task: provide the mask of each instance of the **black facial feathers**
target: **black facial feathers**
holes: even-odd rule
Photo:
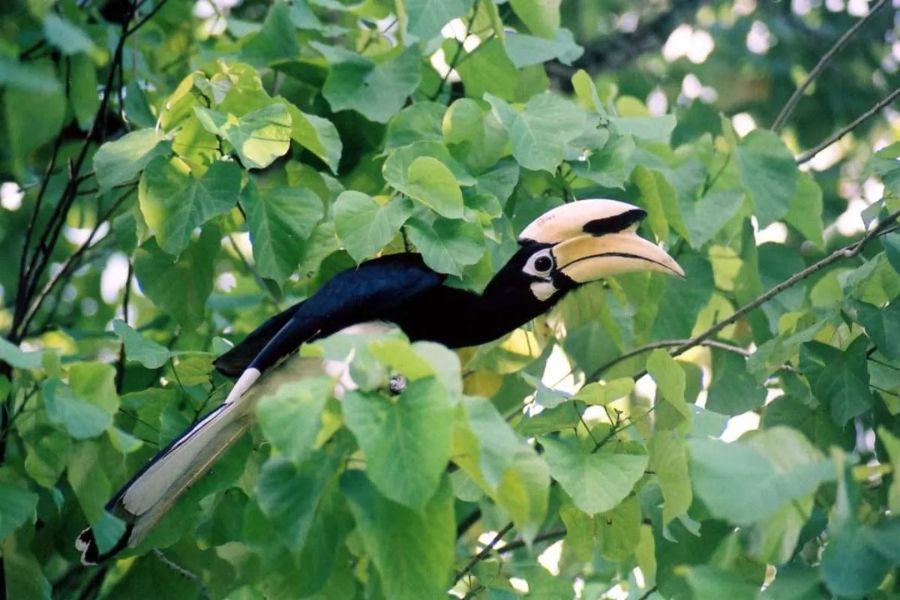
[[[624,212],[615,216],[598,219],[587,222],[583,227],[583,232],[596,236],[620,232],[637,223],[643,220],[647,215],[646,211],[640,208],[636,208]]]

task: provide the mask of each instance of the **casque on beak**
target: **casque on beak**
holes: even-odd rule
[[[645,211],[630,204],[614,200],[599,199],[571,202],[552,210],[538,218],[521,233],[520,240],[552,245],[556,268],[577,283],[584,283],[612,275],[637,271],[655,271],[684,277],[684,271],[676,261],[657,245],[638,236],[636,230],[641,220],[647,216]]]

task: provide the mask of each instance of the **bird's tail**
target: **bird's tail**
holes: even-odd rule
[[[134,547],[144,539],[150,530],[172,506],[177,498],[209,470],[212,465],[241,435],[253,421],[253,401],[259,394],[245,394],[261,373],[255,369],[249,369],[241,375],[225,402],[175,439],[142,468],[113,498],[106,506],[106,511],[124,521],[126,526],[122,536],[112,548],[101,552],[93,531],[89,528],[81,532],[76,541],[76,548],[81,551],[83,564],[95,564],[103,561],[127,547]]]

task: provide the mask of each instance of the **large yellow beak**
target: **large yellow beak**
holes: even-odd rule
[[[553,209],[538,218],[522,231],[520,238],[521,243],[534,242],[552,245],[556,268],[577,283],[584,283],[612,275],[636,271],[655,271],[684,277],[684,271],[673,258],[658,246],[638,236],[635,232],[646,213],[638,207],[621,201],[604,199],[594,199],[571,202]]]
[[[673,258],[658,246],[640,237],[631,230],[621,233],[612,233],[597,237],[589,235],[582,235],[555,245],[552,250],[558,269],[571,279],[579,283],[584,283],[609,276],[636,271],[652,271],[678,275],[684,277],[684,271]]]

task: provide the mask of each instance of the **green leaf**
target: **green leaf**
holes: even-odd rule
[[[265,168],[289,150],[293,131],[291,113],[284,103],[275,102],[252,112],[247,113],[237,119],[233,116],[199,106],[194,107],[195,113],[207,130],[226,139],[235,149],[243,165],[249,168]]]
[[[316,516],[316,509],[328,484],[336,474],[339,464],[339,457],[332,456],[320,451],[298,466],[286,458],[275,457],[268,460],[264,466],[257,482],[256,491],[257,500],[262,511],[273,523],[276,534],[282,543],[293,551],[300,551],[306,542]]]
[[[637,482],[643,475],[648,463],[647,454],[616,454],[592,452],[593,442],[589,445],[581,444],[578,440],[561,438],[557,439],[546,437],[540,439],[545,451],[545,457],[552,476],[572,498],[576,506],[581,510],[592,515],[612,510],[629,495]]]
[[[642,520],[641,508],[637,496],[633,495],[625,499],[612,510],[595,516],[594,522],[600,554],[607,560],[617,562],[624,561],[630,557],[639,543]]]
[[[287,187],[261,188],[252,180],[242,192],[241,197],[247,212],[247,221],[256,265],[260,275],[282,283],[295,271],[304,253],[306,240],[310,237],[315,226],[323,218],[323,206],[318,196],[308,189]]]
[[[48,42],[59,49],[64,55],[72,55],[84,52],[91,53],[94,49],[94,44],[90,37],[80,28],[69,21],[62,18],[54,12],[48,12],[44,20],[44,34]]]
[[[371,121],[385,123],[403,107],[407,97],[415,91],[420,81],[420,66],[421,54],[415,47],[411,47],[395,57],[378,64],[366,57],[345,51],[337,52],[335,48],[311,41],[311,46],[324,54],[332,64],[321,93],[334,111],[354,110]]]
[[[604,382],[597,382],[588,384],[582,387],[574,397],[575,400],[580,400],[590,405],[605,405],[630,394],[634,387],[634,381],[631,377],[626,377]]]
[[[547,89],[548,79],[542,66],[536,65],[519,70],[513,64],[506,52],[503,42],[497,37],[484,42],[471,52],[462,52],[456,69],[462,79],[467,96],[471,98],[483,98],[488,93],[511,102],[527,101],[531,96]],[[459,46],[455,40],[445,40],[443,49],[446,55],[453,56]]]
[[[829,533],[829,540],[822,557],[820,568],[822,578],[828,588],[832,593],[842,597],[863,597],[877,589],[891,569],[895,567],[900,559],[900,549],[897,542],[900,537],[900,520],[895,517],[876,526],[871,526],[848,523]]]
[[[432,226],[419,219],[413,218],[407,224],[409,239],[421,253],[426,264],[433,269],[439,272],[460,276],[465,267],[477,263],[484,251],[484,236],[479,225],[458,220],[437,219]]]
[[[434,495],[422,511],[415,511],[387,499],[380,495],[362,472],[349,470],[341,478],[341,488],[348,500],[366,551],[377,569],[385,597],[399,600],[443,597],[450,582],[454,553],[455,528],[452,491],[447,478],[443,478]]]
[[[159,245],[164,251],[178,257],[189,244],[193,230],[216,216],[224,214],[236,205],[241,181],[241,170],[235,163],[222,161],[213,163],[202,177],[195,178],[184,172],[177,164],[160,156],[148,164],[141,178],[139,188],[139,200],[142,214],[147,224],[156,235]]]
[[[790,204],[790,208],[785,216],[785,220],[802,234],[808,240],[821,250],[825,249],[822,218],[823,207],[822,190],[809,172],[799,172],[796,192]]]
[[[695,493],[701,498],[713,515],[739,525],[751,525],[770,517],[787,504],[813,493],[820,483],[834,479],[834,466],[797,431],[784,427],[775,427],[754,434],[749,440],[729,443],[711,439],[688,439],[691,479]]]
[[[390,119],[388,123],[384,149],[387,151],[423,141],[442,142],[443,138],[442,129],[442,120],[447,109],[444,105],[425,101],[427,102],[417,102],[406,107]]]
[[[900,359],[900,301],[895,300],[887,306],[882,308],[863,302],[851,301],[850,305],[856,312],[856,320],[865,327],[867,335],[875,344],[880,352],[891,359]]]
[[[135,253],[134,266],[135,274],[145,295],[164,312],[170,314],[187,329],[193,330],[203,322],[206,301],[213,287],[214,264],[220,244],[218,229],[206,227],[197,241],[189,243],[185,251],[176,259],[161,250],[154,239],[147,240]]]
[[[77,439],[86,439],[100,436],[112,423],[112,417],[119,403],[113,386],[111,398],[98,398],[93,394],[84,394],[84,380],[94,381],[97,374],[89,372],[96,370],[95,367],[104,367],[112,372],[112,367],[99,363],[78,363],[82,366],[76,374],[85,369],[84,365],[89,365],[90,371],[84,373],[85,378],[80,380],[79,390],[76,392],[74,380],[70,386],[57,379],[50,379],[42,386],[42,394],[48,418],[54,423],[65,428],[71,436]],[[111,408],[109,400],[113,400]]]
[[[600,149],[591,153],[586,162],[574,163],[573,168],[577,174],[604,187],[617,188],[624,188],[624,184],[630,174],[632,166],[630,160],[635,149],[635,145],[632,136],[623,135],[613,137]]]
[[[900,143],[896,142],[873,154],[866,164],[865,172],[872,172],[882,179],[886,189],[896,196],[900,197],[900,161],[897,160],[900,155]]]
[[[867,367],[867,338],[860,336],[844,351],[822,343],[814,341],[803,344],[800,351],[800,369],[807,377],[815,397],[829,408],[832,418],[840,426],[872,407],[872,399],[869,389],[869,379]]]
[[[415,159],[408,168],[407,177],[406,194],[443,216],[449,218],[461,218],[463,214],[463,198],[459,185],[452,173],[441,161],[431,157],[424,156]]]
[[[521,113],[516,111],[507,102],[493,95],[487,95],[485,99],[490,103],[496,116],[508,133],[512,146],[514,156],[521,166],[533,170],[542,170],[554,173],[557,167],[566,156],[568,144],[589,130],[593,125],[587,114],[580,107],[561,97],[550,93],[544,93],[529,100]]]
[[[421,40],[426,41],[438,35],[444,25],[455,18],[464,16],[472,7],[474,0],[406,0],[405,5],[407,16],[407,29],[409,33]]]
[[[78,121],[79,128],[87,132],[92,125],[100,104],[100,99],[97,93],[98,86],[96,66],[91,58],[85,54],[79,54],[69,59],[71,64],[70,95],[72,108]],[[99,182],[100,172],[95,169]]]
[[[338,131],[332,122],[327,119],[314,115],[305,113],[292,104],[286,104],[291,118],[291,137],[299,144],[320,158],[329,168],[333,173],[337,173],[343,147]]]
[[[663,349],[655,349],[647,359],[647,371],[657,384],[657,393],[678,416],[674,420],[674,425],[678,426],[682,423],[690,423],[692,416],[690,408],[685,401],[686,377],[683,367]],[[664,419],[658,427],[668,429],[674,428]]]
[[[345,191],[338,196],[333,206],[335,232],[346,250],[358,263],[373,256],[394,238],[413,211],[413,204],[405,198],[396,198],[381,206],[369,196],[358,191]]]
[[[893,480],[888,491],[888,505],[892,512],[900,511],[900,475],[900,439],[892,434],[886,427],[882,426],[878,428],[878,436],[886,450],[894,473]]]
[[[674,431],[658,430],[651,437],[648,445],[650,470],[655,471],[664,500],[663,507],[663,523],[667,524],[677,517],[686,514],[691,505],[693,497],[688,469],[687,452],[686,442],[680,433]]]
[[[393,151],[384,163],[383,174],[385,181],[400,192],[409,195],[409,187],[408,176],[409,168],[414,161],[423,157],[431,157],[438,160],[451,171],[457,182],[461,185],[473,185],[476,181],[467,171],[465,167],[455,160],[448,150],[442,143],[425,141],[412,144]]]
[[[553,38],[560,26],[560,10],[561,0],[510,0],[510,4],[518,17],[533,33],[545,38]]]
[[[678,261],[688,275],[685,279],[668,277],[664,280],[664,288],[659,301],[659,309],[651,330],[651,339],[682,339],[690,337],[700,311],[707,305],[714,289],[714,282],[711,264],[707,257],[694,254],[685,254],[679,257]]]
[[[552,40],[546,38],[514,33],[508,33],[505,40],[507,54],[516,68],[520,68],[544,63],[555,59],[566,65],[570,65],[584,53],[584,49],[575,42],[573,34],[570,30],[563,28],[556,31]]]
[[[34,351],[26,352],[22,350],[17,346],[11,343],[4,338],[0,338],[0,361],[9,364],[11,367],[19,369],[38,369],[42,368],[44,352],[39,351]]]
[[[757,600],[759,583],[744,580],[737,573],[723,569],[715,565],[698,565],[685,569],[684,575],[696,598],[727,598],[731,600]]]
[[[663,115],[661,116],[633,116],[611,117],[610,122],[616,133],[623,136],[630,135],[639,140],[656,141],[667,141],[676,125],[675,115]]]
[[[507,152],[508,134],[491,111],[485,112],[480,104],[472,99],[462,98],[453,102],[444,116],[442,125],[443,139],[451,148],[453,155],[475,173],[482,173],[494,166]]]
[[[713,377],[708,392],[706,408],[721,414],[735,415],[761,407],[765,403],[766,393],[766,388],[758,383],[754,377],[747,372],[746,358],[732,352],[713,349],[712,354],[712,367]]]
[[[5,540],[7,536],[33,516],[38,504],[38,495],[22,487],[4,482],[0,482],[0,540]]]
[[[742,183],[745,189],[750,195],[756,208],[755,214],[761,228],[781,219],[787,214],[798,187],[798,173],[794,158],[790,151],[776,134],[770,131],[757,129],[741,139],[737,146],[736,157]]]
[[[47,85],[48,90],[39,92],[29,88],[11,87],[3,91],[5,133],[13,163],[13,167],[20,178],[24,181],[24,173],[29,163],[28,156],[32,151],[53,140],[63,126],[67,109],[65,93],[51,91]],[[55,78],[53,70],[34,63],[28,66],[33,78]]]
[[[688,240],[693,248],[699,249],[712,239],[739,211],[744,201],[744,195],[739,189],[713,191],[706,194],[698,201],[686,207],[682,206],[684,223],[689,234]]]
[[[279,387],[273,394],[267,395],[260,400],[256,410],[261,429],[266,437],[279,452],[298,466],[313,452],[315,440],[322,426],[322,412],[331,393],[333,383],[331,379],[322,377],[311,378],[307,377],[293,383],[287,383]]]
[[[138,362],[148,369],[157,369],[164,365],[170,358],[170,352],[166,347],[144,337],[121,319],[115,319],[113,323],[113,330],[123,341],[125,348],[125,353],[128,360]]]
[[[349,392],[343,405],[345,423],[358,441],[366,457],[367,474],[383,496],[417,510],[422,509],[434,494],[451,455],[452,405],[446,390],[436,379],[426,378],[409,382],[403,394],[390,398],[378,393]]]
[[[491,402],[476,398],[464,398],[462,405],[463,416],[457,422],[454,433],[453,448],[454,462],[486,493],[503,509],[507,512],[524,539],[531,540],[538,533],[547,513],[550,478],[547,466],[531,447],[519,440]]]
[[[242,59],[257,66],[261,66],[287,60],[295,60],[299,58],[300,50],[297,40],[297,34],[291,19],[290,8],[283,2],[279,0],[271,5],[265,20],[258,32],[246,38],[240,50],[240,55]]]

